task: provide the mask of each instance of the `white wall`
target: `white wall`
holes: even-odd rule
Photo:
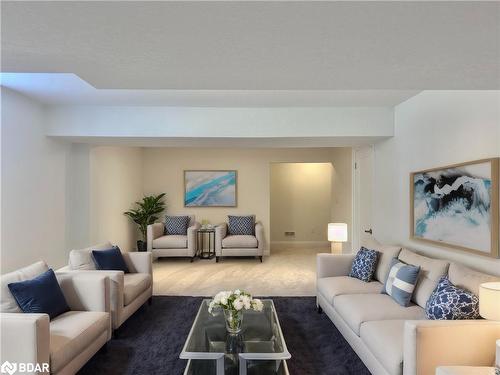
[[[272,163],[271,168],[270,210],[271,238],[272,242],[290,241],[327,243],[327,225],[330,221],[331,214],[332,188],[332,178],[333,168],[332,163]],[[285,236],[286,231],[295,231],[295,236]]]
[[[375,145],[374,230],[375,237],[380,241],[386,243],[397,243],[420,251],[431,256],[454,260],[491,273],[500,275],[500,261],[447,248],[427,245],[409,239],[409,173],[413,171],[484,158],[500,156],[500,91],[425,91],[397,106],[395,110],[395,137]]]
[[[73,137],[153,137],[196,138],[249,138],[354,137],[362,138],[371,137],[389,137],[393,135],[393,109],[386,107],[292,107],[270,108],[241,108],[201,107],[123,106],[119,107],[105,106],[57,106],[49,108],[47,134],[52,136]]]
[[[207,219],[214,223],[219,223],[227,220],[227,214],[255,214],[265,227],[266,241],[270,241],[270,164],[276,162],[330,162],[336,164],[332,148],[303,149],[223,149],[177,148],[144,148],[144,194],[166,193],[167,212],[172,214],[191,213],[196,215],[197,220]],[[238,169],[238,206],[234,208],[185,208],[183,204],[183,171],[190,169]],[[338,215],[350,222],[351,213],[350,209]],[[343,199],[351,201],[351,191]],[[350,181],[344,182],[350,184],[351,176],[343,176]]]
[[[136,249],[137,231],[137,226],[122,213],[133,207],[133,203],[141,199],[143,195],[143,183],[142,179],[143,153],[141,148],[127,147],[93,147],[90,151],[89,173],[90,193],[89,227],[90,233],[90,244],[94,244],[109,241],[117,245],[124,251],[130,251]]]
[[[2,88],[1,160],[2,188],[2,202],[1,273],[7,272],[43,259],[52,267],[59,267],[66,263],[67,254],[65,245],[66,219],[65,195],[66,191],[66,164],[67,146],[61,142],[46,138],[44,130],[45,111],[43,107],[36,102],[8,89]]]

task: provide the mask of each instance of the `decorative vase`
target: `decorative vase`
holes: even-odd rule
[[[138,240],[137,243],[137,249],[139,252],[143,252],[147,251],[147,243],[141,240]]]
[[[241,310],[236,310],[224,309],[224,314],[227,332],[230,334],[237,334],[242,331],[241,330],[242,326],[243,314]]]

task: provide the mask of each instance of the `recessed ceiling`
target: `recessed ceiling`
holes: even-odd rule
[[[500,89],[500,29],[499,20],[500,4],[496,2],[305,2],[191,2],[45,1],[25,2],[2,1],[2,72],[25,72],[74,73],[98,89],[227,90],[412,90],[435,89]]]
[[[342,107],[350,106],[375,107],[392,107],[417,94],[420,91],[406,90],[143,90],[97,89],[73,74],[65,73],[0,73],[0,84],[48,105],[98,105],[121,106],[150,106],[233,107]]]

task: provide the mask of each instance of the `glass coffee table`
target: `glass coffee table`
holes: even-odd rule
[[[184,375],[289,375],[286,360],[291,358],[285,343],[274,305],[272,300],[263,300],[264,307],[261,313],[251,310],[244,311],[243,315],[242,330],[240,334],[234,335],[227,333],[225,325],[224,314],[222,310],[215,310],[213,315],[208,312],[208,300],[203,300],[180,356],[181,359],[187,359],[188,363]]]

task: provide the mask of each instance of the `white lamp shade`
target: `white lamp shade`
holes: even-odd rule
[[[488,282],[480,285],[479,296],[479,305],[480,315],[484,318],[490,320],[500,321],[500,282]]]
[[[347,228],[347,224],[345,223],[329,223],[328,226],[328,241],[337,242],[347,242],[348,236]]]

